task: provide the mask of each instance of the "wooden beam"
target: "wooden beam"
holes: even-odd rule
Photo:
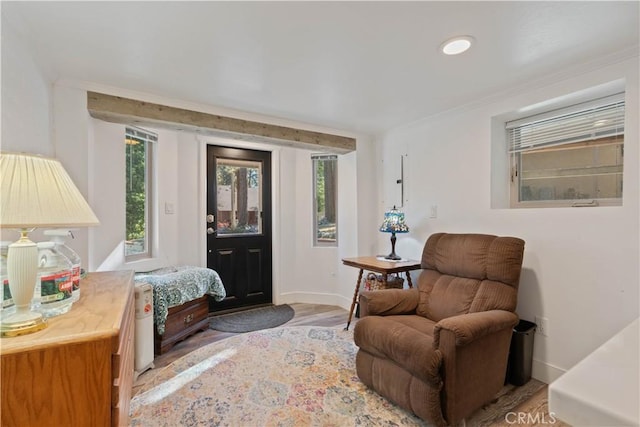
[[[274,144],[313,149],[342,154],[356,150],[356,140],[353,138],[269,124],[216,115],[114,96],[93,92],[87,92],[87,107],[90,115],[95,118],[110,122],[141,126],[148,126],[179,131],[188,131],[200,134],[219,136],[236,139],[273,143]]]

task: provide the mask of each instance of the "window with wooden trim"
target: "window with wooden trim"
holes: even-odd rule
[[[126,222],[125,245],[125,261],[132,261],[151,257],[152,227],[151,221],[152,217],[151,210],[153,148],[158,139],[156,134],[139,128],[127,127],[125,131],[126,159]]]
[[[623,192],[624,124],[625,108],[624,93],[610,96],[506,123],[507,142],[512,161],[511,178],[511,207],[543,207],[621,205]]]
[[[338,184],[337,155],[324,155],[316,154],[312,156],[313,171],[314,229],[314,246],[337,246],[338,227],[337,220],[337,192]]]

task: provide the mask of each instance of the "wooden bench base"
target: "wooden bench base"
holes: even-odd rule
[[[154,351],[157,356],[165,353],[173,347],[177,342],[181,341],[197,332],[201,330],[205,330],[209,328],[209,321],[208,317],[209,311],[207,294],[197,299],[190,301],[179,306],[169,308],[165,327],[165,331],[163,335],[159,335],[154,327]]]

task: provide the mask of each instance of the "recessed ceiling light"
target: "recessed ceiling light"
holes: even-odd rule
[[[471,36],[458,36],[447,40],[441,44],[440,49],[444,54],[449,55],[456,55],[464,52],[470,48],[475,39]]]

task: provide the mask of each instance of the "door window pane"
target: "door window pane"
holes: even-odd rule
[[[216,170],[217,205],[217,235],[262,234],[262,223],[261,219],[262,211],[261,189],[262,169],[261,162],[218,158]]]

